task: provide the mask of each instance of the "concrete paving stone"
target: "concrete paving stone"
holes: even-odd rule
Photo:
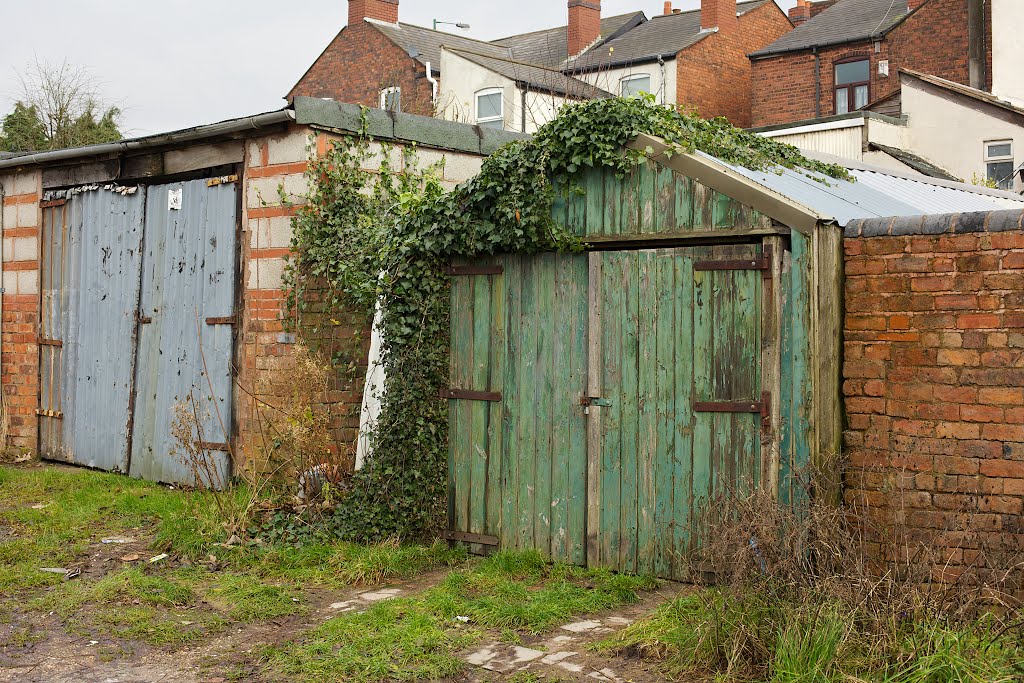
[[[383,589],[378,591],[363,593],[356,596],[359,599],[370,602],[374,602],[394,598],[402,593],[401,589],[394,588],[392,589]]]
[[[576,622],[564,625],[560,628],[564,630],[576,633],[590,632],[601,627],[601,622],[592,620],[586,620],[584,621]]]

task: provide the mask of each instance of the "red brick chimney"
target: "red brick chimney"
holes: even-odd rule
[[[353,26],[361,22],[365,19],[373,19],[388,23],[398,23],[399,0],[349,0],[349,10],[348,25]]]
[[[601,37],[601,11],[600,0],[568,0],[568,52],[570,57],[576,57]]]
[[[918,7],[923,4],[927,0],[907,0],[908,13],[914,11]]]
[[[839,0],[819,0],[815,2],[810,2],[809,6],[810,12],[810,17],[813,18],[821,12],[835,4]]]
[[[807,0],[797,0],[797,4],[789,10],[788,14],[791,21],[795,26],[799,26],[809,20],[811,15],[811,10],[807,3]]]
[[[672,0],[666,0],[664,3],[664,10],[663,15],[670,15],[673,13]]]
[[[737,0],[701,0],[701,29],[707,29],[718,28],[719,32],[723,33],[731,31],[737,27]]]

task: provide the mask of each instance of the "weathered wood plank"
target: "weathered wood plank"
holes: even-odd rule
[[[466,530],[474,534],[485,534],[486,507],[488,443],[490,406],[485,402],[470,402],[471,427],[472,433],[469,455],[469,526]],[[496,276],[478,275],[469,278],[473,299],[473,362],[470,368],[470,387],[476,390],[491,391],[490,383],[492,320],[490,307],[491,297],[491,279]]]
[[[550,439],[550,458],[551,462],[548,507],[550,514],[550,553],[553,560],[562,561],[571,561],[569,543],[569,509],[571,502],[571,405],[573,401],[571,363],[572,347],[577,341],[572,329],[572,311],[578,304],[573,298],[573,255],[559,255],[555,258],[552,294],[552,308],[556,312],[552,326],[554,335],[551,341],[551,380],[550,413],[552,420]]]
[[[654,512],[651,526],[654,538],[653,547],[648,552],[653,555],[651,568],[647,570],[659,576],[673,576],[672,559],[675,546],[673,537],[675,456],[677,451],[677,404],[676,383],[677,348],[683,346],[683,340],[676,337],[677,317],[686,306],[681,299],[684,293],[677,283],[675,276],[678,262],[685,257],[681,250],[658,251],[655,261],[654,312],[654,386],[653,407],[656,450],[650,467],[654,481]],[[689,359],[678,359],[688,363]]]
[[[449,411],[453,431],[450,446],[453,456],[455,490],[453,523],[452,530],[469,532],[469,520],[470,492],[472,487],[471,470],[473,432],[471,402],[449,400]],[[459,278],[452,282],[453,311],[458,311],[452,317],[452,346],[453,350],[452,377],[452,387],[471,387],[474,345],[474,303],[472,278]]]
[[[665,408],[659,402],[657,388],[658,373],[657,332],[659,317],[667,314],[659,305],[658,257],[654,250],[645,250],[637,253],[638,273],[637,286],[638,346],[637,360],[638,424],[636,459],[637,495],[637,511],[636,530],[637,546],[634,572],[653,574],[656,540],[658,533],[656,526],[656,479],[658,471],[658,452],[661,445],[658,439],[658,413]]]
[[[622,397],[621,438],[620,458],[622,462],[621,475],[620,521],[619,570],[636,572],[637,543],[638,495],[639,399],[639,271],[639,257],[637,252],[623,252],[623,278],[621,282],[623,299],[622,372],[621,393]]]
[[[587,502],[586,525],[586,549],[587,565],[598,566],[602,557],[602,547],[600,541],[602,537],[602,501],[603,481],[602,477],[603,445],[604,438],[602,420],[605,409],[595,406],[587,409]],[[603,396],[603,379],[605,367],[605,358],[603,350],[604,331],[602,326],[604,302],[602,287],[603,279],[602,270],[603,254],[591,253],[587,255],[588,265],[587,376],[587,395],[592,396]]]
[[[520,383],[523,359],[522,332],[524,323],[522,307],[523,267],[523,255],[510,255],[505,258],[506,270],[504,274],[507,307],[506,362],[504,377],[502,412],[502,484],[501,547],[507,549],[519,548],[519,532],[520,522],[519,505],[521,448],[519,439],[522,401]]]
[[[626,173],[624,178],[619,181],[620,217],[619,234],[638,234],[640,230],[640,200],[641,196],[640,183],[641,170],[636,167]]]
[[[677,199],[676,195],[678,183],[675,172],[667,168],[659,166],[656,168],[655,185],[655,194],[654,215],[646,225],[646,229],[656,231],[660,228],[666,231],[680,231],[680,226],[677,222],[676,211]]]
[[[550,556],[552,544],[551,504],[552,500],[552,438],[557,418],[553,403],[555,369],[553,360],[554,336],[562,333],[559,318],[560,307],[555,299],[554,287],[556,267],[556,254],[545,253],[534,256],[537,266],[537,327],[536,331],[537,349],[537,363],[535,377],[535,426],[536,436],[533,522],[534,526],[534,546],[546,556]]]
[[[611,400],[612,406],[597,409],[602,413],[601,460],[601,523],[600,536],[601,546],[600,563],[605,566],[618,567],[621,536],[620,517],[620,489],[623,476],[622,459],[623,401],[628,400],[623,385],[623,336],[625,312],[623,283],[625,264],[622,255],[618,253],[602,254],[601,284],[602,308],[603,395]]]
[[[815,281],[812,290],[815,294],[814,343],[808,348],[815,368],[813,383],[813,425],[814,434],[813,449],[807,458],[816,474],[815,494],[822,500],[839,505],[841,496],[841,473],[838,469],[838,456],[842,442],[842,403],[839,367],[841,362],[843,297],[842,273],[843,267],[842,230],[835,226],[821,226],[814,234],[814,248],[811,264],[815,274]]]
[[[586,193],[584,199],[585,204],[586,220],[584,230],[581,234],[589,235],[600,235],[604,233],[606,225],[605,206],[605,194],[604,169],[591,168],[584,173],[583,188]]]
[[[571,314],[567,336],[572,339],[569,356],[571,383],[563,400],[568,401],[565,409],[570,413],[569,459],[568,543],[567,550],[571,562],[582,565],[587,563],[587,515],[588,493],[587,422],[584,410],[577,399],[587,392],[588,366],[587,328],[588,322],[588,259],[586,255],[576,254],[568,257],[571,264],[569,271],[571,280],[567,296],[571,306]]]
[[[519,383],[520,401],[518,406],[520,415],[519,426],[519,547],[525,549],[535,547],[534,524],[537,438],[537,421],[536,404],[538,377],[538,327],[546,322],[540,314],[538,287],[540,265],[535,257],[524,257],[522,273],[522,312],[524,323],[521,333],[522,337]]]
[[[714,310],[714,287],[715,271],[693,272],[694,292],[693,325],[693,394],[695,399],[700,401],[715,400],[712,368],[714,347],[714,339],[712,330]],[[694,430],[693,437],[692,490],[690,521],[690,536],[693,540],[698,530],[697,522],[702,506],[706,506],[711,493],[714,416],[709,413],[696,413],[693,417]],[[695,256],[713,253],[709,249],[695,250]]]
[[[694,306],[696,301],[692,254],[688,252],[675,260],[675,291],[678,295],[675,301],[676,313],[673,327],[675,346],[675,364],[671,372],[674,383],[675,408],[674,415],[675,421],[672,478],[672,521],[671,536],[673,552],[671,577],[684,579],[686,570],[684,552],[689,550],[692,522],[691,518],[694,492],[693,467],[694,459],[697,455],[694,448],[694,415],[691,406],[695,397],[694,378],[695,361],[694,346]]]
[[[488,405],[488,442],[486,480],[486,504],[484,534],[500,537],[501,532],[502,506],[504,495],[502,464],[504,459],[503,441],[504,431],[504,407],[500,401]],[[489,350],[488,382],[491,389],[498,392],[504,392],[507,341],[506,336],[507,277],[503,274],[491,277],[490,302],[491,336]],[[506,268],[508,257],[499,257],[496,261]]]
[[[606,169],[602,169],[604,212],[604,227],[600,234],[605,236],[621,234],[620,222],[622,186],[613,173]]]
[[[638,216],[637,233],[653,232],[655,226],[665,225],[660,221],[655,222],[656,208],[658,200],[657,185],[660,168],[652,162],[648,161],[636,167],[637,181]]]

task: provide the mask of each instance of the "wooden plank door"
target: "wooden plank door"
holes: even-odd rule
[[[762,259],[757,245],[740,245],[590,253],[588,490],[588,564],[673,578],[685,576],[685,552],[690,548],[702,504],[728,491],[757,483],[760,475],[762,410],[761,359]]]
[[[587,258],[584,254],[505,255],[491,260],[491,273],[481,262],[455,267],[452,280],[451,385],[446,395],[449,400],[449,537],[513,549],[537,549],[550,559],[585,564],[586,470],[586,420],[581,402],[586,390]]]

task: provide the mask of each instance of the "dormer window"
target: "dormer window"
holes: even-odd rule
[[[845,60],[835,64],[835,114],[843,114],[858,110],[869,104],[870,85],[870,60],[861,58],[852,60]]]
[[[476,107],[476,124],[482,127],[504,129],[505,122],[504,113],[504,91],[500,88],[491,88],[477,92],[475,97]]]
[[[401,87],[388,87],[380,91],[380,108],[384,110],[399,113],[402,111],[401,106]]]
[[[621,79],[620,84],[620,93],[622,97],[634,97],[644,93],[651,93],[651,76],[648,74],[636,74]]]

